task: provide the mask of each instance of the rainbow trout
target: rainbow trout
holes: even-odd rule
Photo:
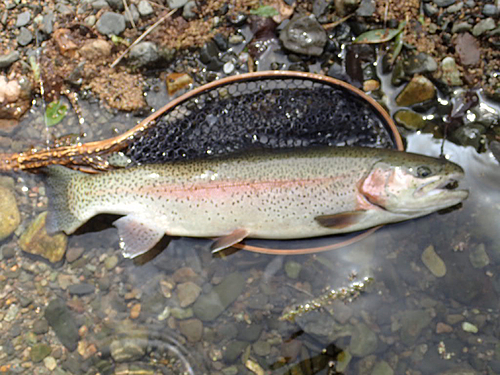
[[[461,167],[449,161],[394,150],[340,147],[302,150],[272,151],[209,159],[146,165],[92,175],[57,166],[47,167],[47,182],[49,201],[47,228],[50,234],[60,231],[70,234],[95,215],[105,213],[124,215],[113,223],[118,229],[124,257],[135,257],[149,250],[165,235],[200,237],[218,237],[212,248],[218,250],[228,247],[247,237],[270,239],[295,239],[352,232],[383,224],[397,222],[422,216],[459,203],[468,196],[468,191],[456,189],[458,180],[465,175]]]

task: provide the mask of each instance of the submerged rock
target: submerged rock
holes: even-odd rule
[[[324,29],[313,16],[302,16],[291,20],[285,27],[280,34],[280,40],[282,41],[285,48],[293,52],[307,55],[318,56],[323,53],[323,49],[326,43],[327,39],[326,31]]]
[[[420,130],[426,126],[426,121],[421,114],[408,110],[400,110],[393,116],[398,124],[410,130]]]
[[[409,106],[420,103],[430,100],[434,98],[436,94],[436,90],[433,84],[430,80],[425,77],[420,75],[415,75],[411,80],[405,87],[397,97],[395,102],[400,106]]]
[[[401,328],[400,334],[402,342],[407,345],[411,345],[420,337],[421,331],[429,325],[432,319],[429,313],[424,310],[410,310],[403,312],[400,320]]]
[[[70,351],[74,351],[77,347],[79,336],[78,329],[73,316],[63,300],[56,298],[49,303],[44,312],[44,316],[48,323],[54,331],[56,335],[64,346]]]
[[[378,345],[378,339],[376,334],[364,323],[360,323],[354,327],[349,348],[349,352],[356,357],[365,357],[373,352],[377,349]]]
[[[432,274],[437,277],[442,277],[446,275],[446,266],[444,262],[435,251],[433,245],[429,245],[424,251],[421,256],[422,261]]]
[[[12,190],[4,186],[0,185],[0,241],[1,241],[8,237],[16,230],[19,225],[21,221],[20,215],[17,204],[16,199]]]
[[[35,219],[21,236],[19,240],[19,245],[23,251],[36,255],[39,255],[53,263],[60,261],[63,257],[65,253],[67,245],[67,237],[64,233],[59,233],[52,236],[47,233],[45,226],[47,212],[43,212],[35,218]]]

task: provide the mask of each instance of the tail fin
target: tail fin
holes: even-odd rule
[[[49,234],[53,234],[62,231],[68,234],[73,232],[84,223],[84,220],[79,219],[70,209],[69,195],[71,188],[70,184],[74,178],[83,173],[61,166],[47,166],[44,170],[47,176],[45,183],[47,190],[47,195],[49,200],[48,213],[46,220],[46,229]]]

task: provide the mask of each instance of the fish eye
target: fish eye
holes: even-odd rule
[[[430,176],[432,173],[431,169],[429,167],[425,166],[419,166],[416,171],[418,177],[420,178],[424,178]]]

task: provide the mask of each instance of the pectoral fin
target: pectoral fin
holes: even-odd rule
[[[245,229],[237,229],[232,232],[226,236],[220,237],[212,243],[211,250],[213,254],[224,249],[230,247],[235,244],[238,243],[248,236],[248,231]]]
[[[361,221],[363,217],[366,213],[366,211],[351,211],[337,214],[329,215],[323,215],[315,217],[315,219],[320,225],[328,228],[337,229],[343,229],[355,224]]]
[[[113,225],[117,227],[120,239],[120,245],[124,257],[129,258],[134,258],[150,250],[165,234],[165,229],[154,225],[152,221],[130,215],[127,215],[115,221]]]

